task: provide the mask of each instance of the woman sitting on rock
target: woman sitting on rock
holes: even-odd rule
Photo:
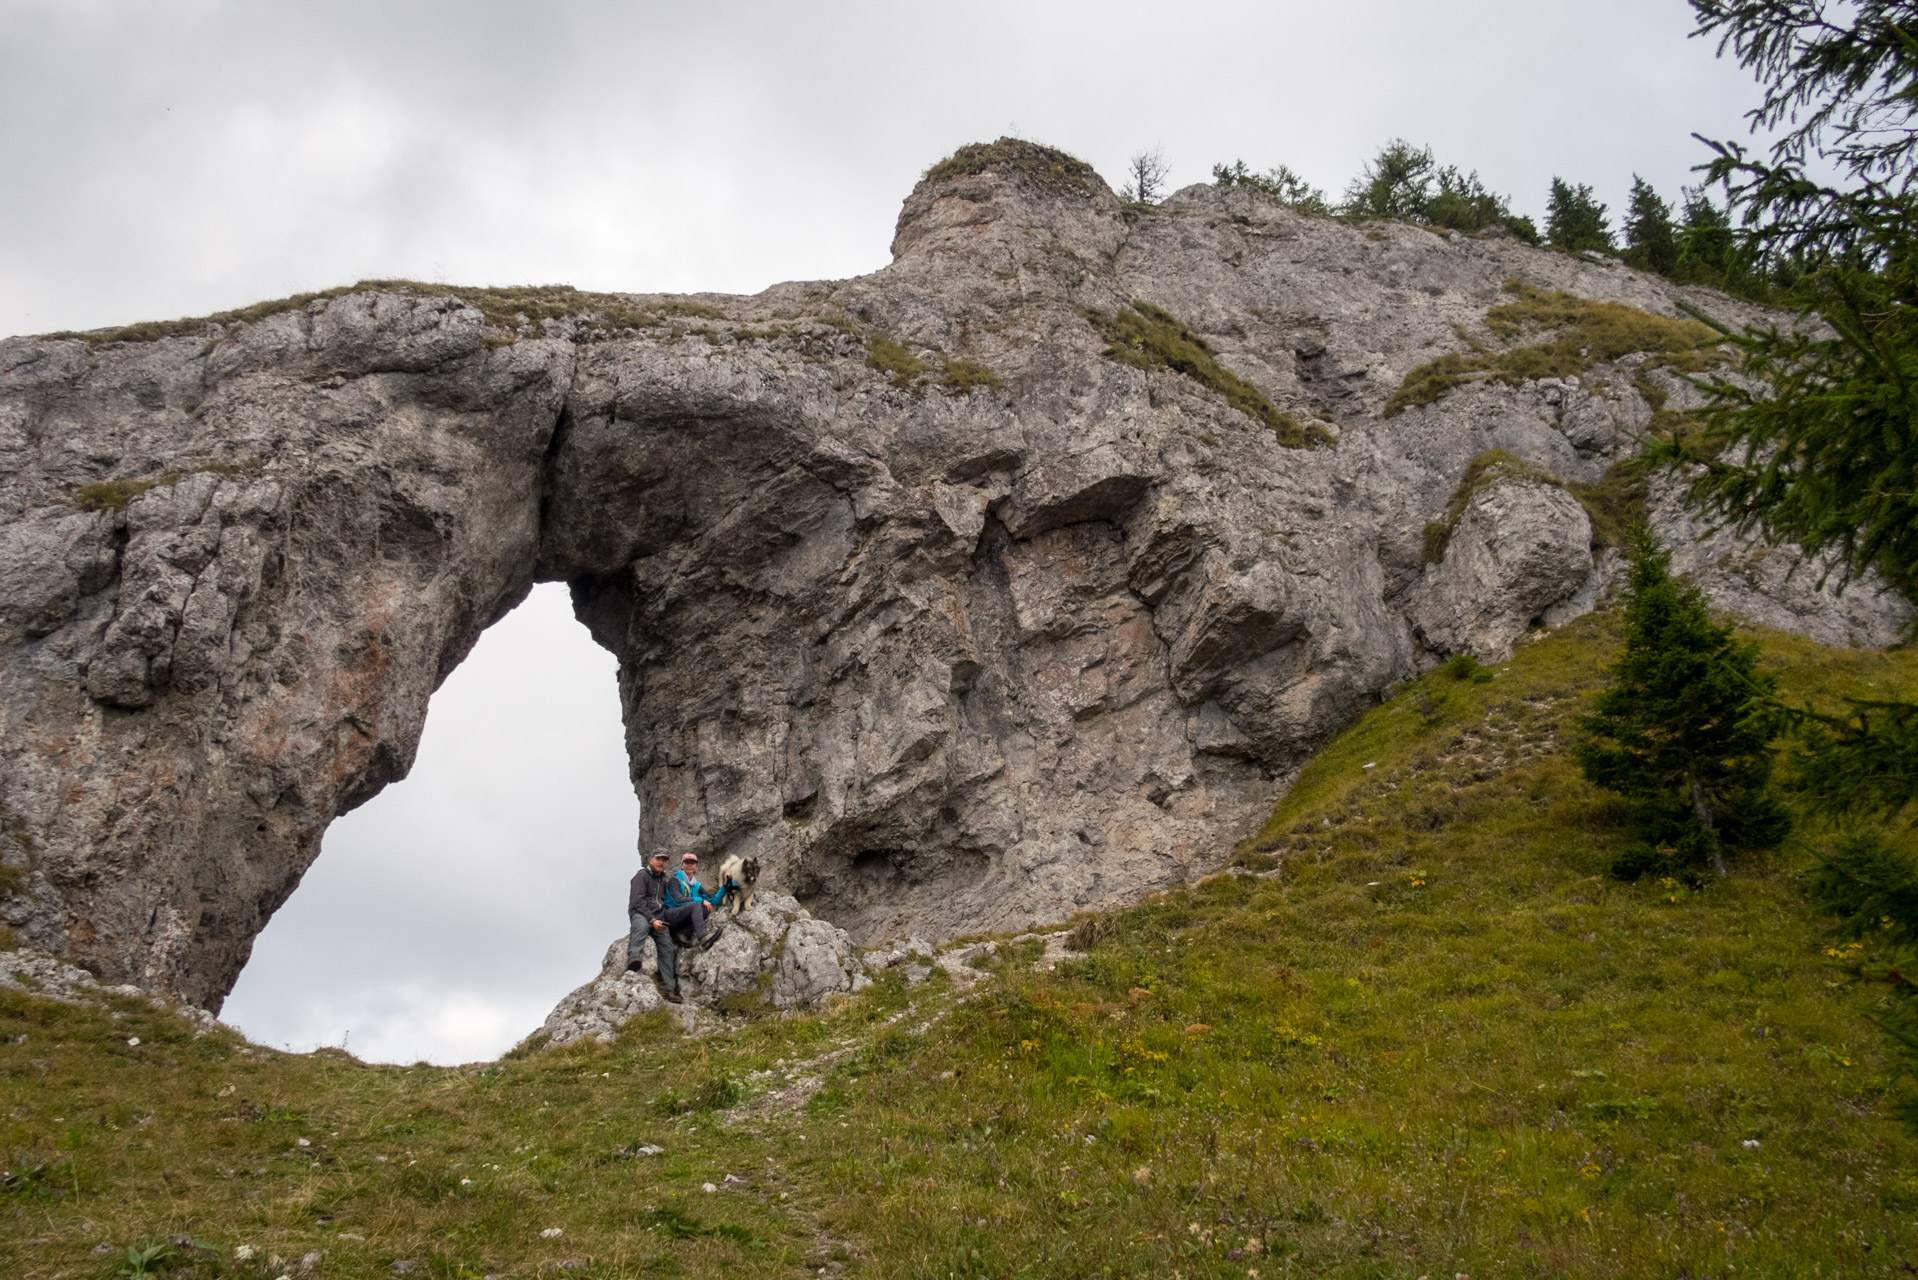
[[[698,877],[698,855],[689,851],[682,855],[680,869],[667,881],[664,891],[665,910],[663,919],[681,945],[708,949],[724,931],[724,924],[709,924],[708,916],[723,898],[723,889],[705,890]]]

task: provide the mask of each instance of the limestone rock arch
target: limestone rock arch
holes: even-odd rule
[[[868,937],[1010,927],[1124,900],[1217,863],[1305,752],[1439,652],[1407,616],[1448,582],[1419,550],[1472,458],[1497,447],[1560,479],[1596,479],[1625,447],[1632,404],[1568,415],[1564,387],[1475,387],[1393,419],[1382,408],[1400,379],[1483,315],[1509,276],[1674,314],[1671,286],[1620,268],[1397,226],[1378,239],[1235,192],[1193,187],[1152,212],[1126,211],[1091,171],[1041,148],[1005,143],[937,171],[906,200],[889,268],[852,282],[783,284],[749,299],[369,286],[156,331],[0,341],[0,921],[93,972],[218,1008],[264,923],[300,882],[330,821],[408,771],[433,689],[535,581],[568,581],[580,621],[616,656],[632,776],[644,808],[637,843],[755,854],[813,909]],[[1100,321],[1141,299],[1174,315],[1282,411],[1325,423],[1337,446],[1302,450],[1193,379],[1108,358]],[[1855,592],[1844,606],[1821,596],[1794,615],[1866,644],[1896,628],[1904,602]],[[1589,557],[1557,555],[1564,583],[1527,586],[1572,608],[1597,593]]]

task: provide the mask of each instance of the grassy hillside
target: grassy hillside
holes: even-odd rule
[[[996,970],[962,997],[942,974],[910,993],[892,981],[815,1018],[745,1021],[726,1034],[688,1042],[657,1023],[631,1027],[623,1040],[460,1069],[366,1067],[337,1052],[284,1056],[128,1002],[111,1014],[0,994],[1,1275],[104,1277],[129,1269],[125,1248],[178,1236],[173,1275],[280,1277],[315,1251],[314,1276],[637,1275],[967,1277],[1872,1276],[1918,1267],[1918,1148],[1887,1115],[1877,1033],[1827,957],[1822,923],[1801,906],[1792,851],[1698,890],[1673,882],[1617,883],[1602,872],[1626,837],[1616,807],[1584,785],[1561,749],[1567,723],[1617,643],[1611,618],[1594,616],[1533,645],[1484,682],[1433,673],[1377,709],[1320,755],[1228,874],[1079,926],[1091,955],[1044,974],[1004,947]],[[1822,697],[1854,680],[1918,694],[1918,657],[1827,652],[1791,637],[1762,637],[1791,690]]]

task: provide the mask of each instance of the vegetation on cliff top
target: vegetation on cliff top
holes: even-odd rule
[[[1057,194],[1091,194],[1105,185],[1092,166],[1058,149],[1011,137],[1002,137],[993,142],[967,144],[926,170],[922,180],[933,184],[957,177],[994,171],[1016,174],[1030,180],[1042,190]]]
[[[1404,688],[1315,758],[1228,874],[1080,925],[1088,957],[1034,973],[1032,944],[1003,944],[987,983],[962,1001],[942,973],[911,992],[892,979],[817,1016],[742,1021],[699,1041],[643,1019],[611,1046],[589,1044],[458,1069],[367,1067],[336,1051],[282,1056],[123,999],[110,1014],[0,993],[0,1208],[17,1225],[0,1240],[0,1271],[32,1280],[116,1275],[129,1245],[173,1250],[175,1276],[273,1280],[320,1251],[313,1275],[360,1277],[559,1274],[609,1280],[651,1275],[794,1276],[838,1263],[846,1276],[1469,1275],[1895,1275],[1918,1260],[1918,1145],[1893,1120],[1879,1040],[1840,967],[1877,943],[1838,947],[1796,886],[1794,855],[1761,855],[1742,873],[1697,891],[1673,880],[1622,884],[1604,872],[1635,834],[1624,806],[1585,783],[1562,741],[1618,645],[1618,618],[1600,614],[1527,645],[1497,673],[1432,673]],[[1759,636],[1789,695],[1827,704],[1844,688],[1918,690],[1918,655],[1823,650],[1797,637]],[[796,1115],[766,1104],[803,1074],[824,1085]]]
[[[506,330],[537,326],[545,320],[592,316],[610,328],[642,328],[672,323],[676,319],[724,319],[724,311],[711,304],[677,297],[642,303],[629,295],[588,293],[564,285],[470,288],[403,280],[374,279],[325,290],[298,294],[206,316],[166,321],[154,321],[87,331],[63,331],[39,336],[47,340],[78,339],[93,345],[203,336],[209,325],[252,324],[280,314],[304,309],[312,303],[372,291],[407,293],[425,297],[456,298],[481,312],[486,326]]]

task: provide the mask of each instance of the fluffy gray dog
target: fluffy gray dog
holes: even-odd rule
[[[743,858],[738,855],[729,855],[720,865],[720,881],[735,917],[751,906],[755,885],[760,873],[760,864],[758,858]]]

